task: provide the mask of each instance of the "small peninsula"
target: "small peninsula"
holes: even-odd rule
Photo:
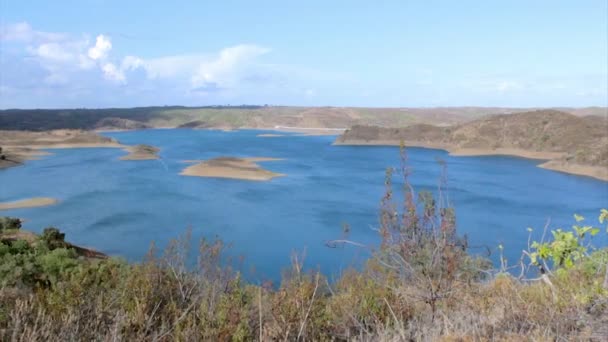
[[[282,160],[275,158],[256,157],[248,158],[226,157],[219,157],[212,159],[200,162],[184,169],[180,174],[187,176],[192,176],[218,178],[225,178],[246,180],[255,181],[267,181],[277,177],[285,176],[283,174],[277,173],[264,169],[256,163],[261,162]]]
[[[489,116],[457,125],[442,127],[426,124],[420,124],[399,128],[393,128],[373,126],[354,126],[336,139],[334,145],[399,145],[443,149],[457,156],[510,155],[526,158],[546,160],[540,167],[562,172],[593,177],[602,180],[608,180],[608,121],[605,116],[592,115],[581,117],[555,110],[540,110],[529,112]]]
[[[42,150],[48,149],[83,148],[98,148],[102,147],[117,148],[125,147],[115,140],[115,139],[103,136],[91,131],[64,129],[59,130],[41,131],[0,131],[0,169],[17,166],[22,164],[28,160],[36,159],[42,156],[49,155],[50,153]]]

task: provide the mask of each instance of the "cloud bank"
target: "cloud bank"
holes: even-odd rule
[[[69,99],[78,97],[88,92],[98,92],[101,101],[111,91],[123,97],[140,93],[142,99],[152,99],[154,92],[173,95],[172,103],[193,102],[207,95],[222,93],[228,99],[252,87],[253,75],[263,70],[268,73],[278,72],[259,63],[259,58],[268,53],[271,49],[251,44],[245,44],[228,47],[216,52],[146,58],[135,55],[120,56],[113,51],[112,37],[102,34],[96,35],[94,39],[85,34],[79,36],[34,30],[28,23],[23,22],[0,27],[0,41],[6,50],[0,61],[0,69],[9,76],[0,79],[0,97],[9,99],[11,95],[27,92],[33,97],[65,97],[69,106]],[[10,107],[10,103],[2,103],[2,107]],[[33,99],[31,103],[35,105],[39,102]],[[170,97],[165,96],[163,100],[169,101]],[[265,83],[257,79],[256,84]]]
[[[133,50],[136,46],[123,44],[108,34],[74,34],[36,30],[27,21],[0,26],[0,108],[117,107],[160,105],[259,104],[373,106],[448,106],[469,105],[492,106],[549,106],[608,105],[606,69],[590,75],[569,74],[543,75],[505,73],[485,74],[477,68],[471,70],[447,69],[442,64],[414,65],[404,62],[387,63],[380,54],[375,60],[365,60],[347,67],[336,66],[330,71],[286,63],[269,62],[275,56],[270,48],[254,44],[239,44],[215,50],[159,56],[144,56]]]

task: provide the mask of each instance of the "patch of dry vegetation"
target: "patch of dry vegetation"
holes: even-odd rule
[[[488,107],[447,107],[425,108],[369,108],[347,107],[300,107],[278,106],[245,106],[234,106],[183,107],[175,106],[127,108],[24,110],[13,109],[0,111],[0,129],[42,131],[57,129],[118,130],[130,129],[178,127],[189,128],[272,128],[276,126],[330,128],[344,128],[356,125],[375,125],[387,127],[398,127],[423,123],[441,126],[452,125],[489,115],[524,112],[531,109]],[[606,117],[606,108],[595,107],[585,108],[560,108],[560,110],[580,116],[595,115]]]

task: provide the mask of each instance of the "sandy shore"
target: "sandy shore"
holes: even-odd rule
[[[532,151],[510,148],[485,149],[473,148],[454,148],[438,143],[430,143],[411,141],[403,141],[405,147],[419,147],[446,150],[451,156],[491,156],[495,155],[506,156],[512,156],[530,159],[545,160],[546,162],[538,165],[538,167],[561,172],[583,176],[586,176],[606,181],[608,181],[608,168],[600,166],[595,166],[567,163],[562,159],[566,154],[559,152],[544,152]],[[347,142],[342,142],[336,141],[333,145],[358,146],[398,146],[402,143],[399,141],[385,140],[363,141],[352,140]]]
[[[16,148],[41,149],[60,149],[83,148],[123,148],[126,146],[116,142],[109,142],[107,143],[61,143],[39,144],[25,144],[12,146],[10,145],[4,145],[7,149]]]
[[[160,150],[156,147],[148,145],[141,145],[129,146],[123,149],[129,153],[129,154],[120,158],[120,160],[153,160],[159,158],[157,154]]]
[[[608,181],[608,167],[594,166],[585,165],[570,163],[566,163],[560,160],[551,160],[537,166],[551,170],[572,174],[591,177],[602,180]]]
[[[267,161],[275,161],[281,159],[261,157],[250,158],[221,157],[199,162],[196,164],[185,168],[180,174],[182,175],[189,176],[236,179],[256,181],[267,181],[277,177],[285,176],[284,174],[276,173],[262,168],[256,163]]]
[[[328,135],[333,136],[342,134],[347,128],[318,128],[298,127],[276,126],[274,127],[256,127],[246,128],[244,129],[262,130],[266,130],[278,132],[299,133],[299,135],[312,136],[321,136]]]
[[[56,204],[58,201],[57,199],[44,197],[40,197],[38,198],[31,198],[17,201],[9,202],[0,202],[0,210],[5,210],[25,208],[40,207]]]

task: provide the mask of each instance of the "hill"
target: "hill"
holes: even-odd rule
[[[490,116],[448,127],[441,127],[425,124],[413,125],[401,128],[390,128],[363,126],[354,126],[336,140],[336,144],[359,145],[398,145],[403,141],[406,145],[446,149],[456,155],[485,155],[502,154],[550,160],[541,166],[561,171],[585,175],[608,180],[608,121],[605,117],[592,115],[583,117],[555,110],[540,110],[513,114]]]
[[[442,126],[452,125],[489,115],[524,112],[530,109],[516,108],[476,107],[401,108],[312,107],[260,106],[219,106],[197,107],[164,106],[156,107],[90,109],[9,109],[0,111],[0,130],[21,130],[42,131],[58,129],[82,129],[89,130],[136,129],[168,127],[201,128],[273,128],[277,126],[315,128],[346,128],[356,125],[374,125],[386,127],[398,127],[424,123]],[[562,110],[583,116],[592,115],[606,116],[607,108],[589,107],[587,108],[566,108]]]

